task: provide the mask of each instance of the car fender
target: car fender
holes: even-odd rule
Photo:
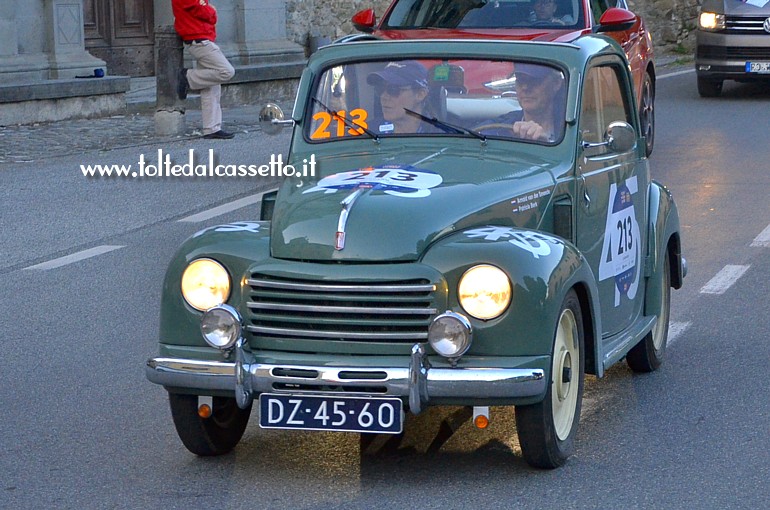
[[[576,247],[563,239],[543,232],[502,226],[490,225],[466,229],[447,236],[432,245],[422,257],[422,262],[439,270],[447,280],[446,301],[450,310],[461,313],[470,319],[474,334],[473,353],[477,355],[510,356],[550,355],[557,321],[564,298],[571,288],[576,288],[583,307],[587,343],[598,344],[601,328],[596,280],[587,262]],[[459,281],[467,270],[479,264],[490,264],[503,270],[509,277],[512,289],[511,302],[507,310],[499,317],[484,321],[469,316],[459,303],[458,290]],[[592,358],[587,358],[587,366],[594,366],[600,354],[598,349],[589,349]]]
[[[227,302],[237,310],[242,309],[241,304],[248,298],[242,294],[242,282],[253,263],[269,258],[269,244],[270,222],[256,221],[246,221],[209,227],[196,233],[185,241],[174,256],[168,267],[164,280],[160,314],[160,338],[162,344],[182,345],[197,347],[207,347],[200,332],[200,320],[202,313],[188,305],[182,295],[180,287],[182,275],[186,267],[195,259],[208,258],[217,261],[228,271],[231,282],[230,296]],[[216,358],[221,354],[211,349]]]
[[[645,311],[656,311],[658,303],[649,302],[650,296],[659,296],[651,286],[657,285],[662,264],[665,259],[666,250],[668,250],[671,269],[671,286],[676,289],[681,288],[686,273],[681,248],[680,220],[677,208],[669,189],[654,180],[649,187],[649,210],[647,268],[647,286],[650,291],[646,292]]]

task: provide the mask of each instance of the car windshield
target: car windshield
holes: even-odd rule
[[[524,28],[528,27],[547,28],[575,28],[581,21],[581,0],[399,0],[383,23],[382,29],[421,29],[430,28],[453,29],[475,29]]]
[[[460,136],[522,140],[536,143],[553,144],[560,142],[564,134],[566,101],[566,76],[562,70],[545,64],[510,60],[461,60],[399,59],[384,61],[365,61],[336,66],[324,71],[314,85],[305,134],[311,142],[323,142],[364,137],[377,138],[391,136]]]

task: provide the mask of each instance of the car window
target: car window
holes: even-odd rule
[[[622,121],[632,124],[633,120],[629,104],[625,95],[619,67],[612,65],[594,67],[589,70],[586,76],[581,104],[580,127],[583,141],[598,143],[603,141],[605,132],[609,124],[614,121]]]
[[[310,142],[325,142],[375,136],[469,136],[523,140],[547,144],[557,143],[564,137],[567,81],[565,72],[552,66],[537,63],[495,60],[403,60],[364,61],[333,67],[324,71],[315,83],[304,134]],[[540,130],[528,138],[514,128],[516,122],[539,122]]]
[[[381,27],[385,29],[406,29],[437,28],[452,29],[546,27],[555,28],[572,27],[582,21],[582,3],[578,0],[402,0],[397,2]],[[544,7],[536,3],[552,5]]]

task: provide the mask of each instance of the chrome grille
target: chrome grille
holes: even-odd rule
[[[428,327],[432,318],[437,312],[434,301],[436,285],[427,280],[390,281],[357,283],[320,281],[282,278],[254,273],[247,281],[250,291],[248,303],[249,315],[246,330],[260,338],[368,342],[411,343],[426,340]]]
[[[725,19],[725,28],[727,33],[752,34],[765,35],[770,36],[764,29],[763,25],[768,16],[749,16],[745,17],[727,16]]]

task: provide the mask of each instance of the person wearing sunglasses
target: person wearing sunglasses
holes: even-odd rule
[[[412,60],[389,62],[381,71],[370,73],[367,77],[367,83],[374,87],[375,94],[381,107],[382,121],[375,123],[374,127],[377,132],[383,134],[424,133],[433,133],[440,132],[430,125],[422,121],[418,116],[408,113],[407,110],[429,116],[427,103],[428,89],[428,76],[427,69],[419,62]]]

